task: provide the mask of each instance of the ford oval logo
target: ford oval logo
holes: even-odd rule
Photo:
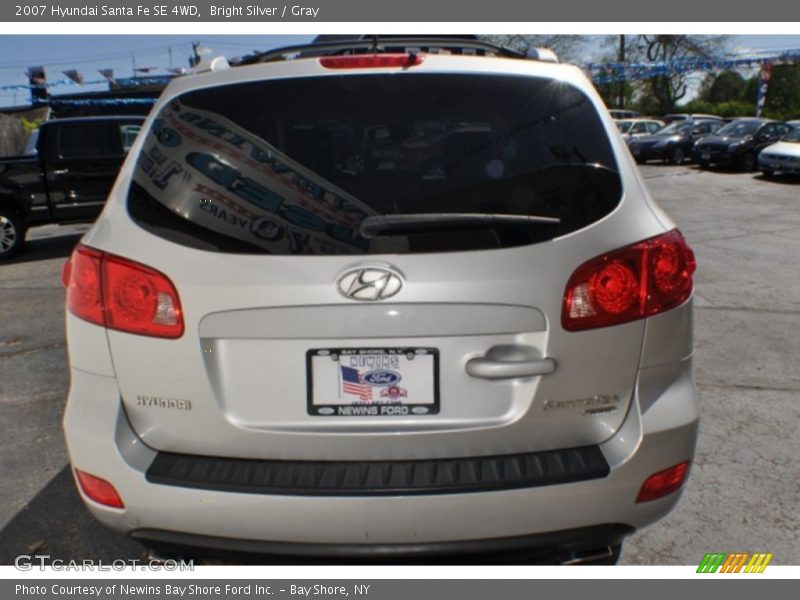
[[[374,301],[387,299],[398,293],[402,286],[402,279],[399,273],[391,269],[380,267],[362,267],[349,270],[339,277],[337,284],[338,291],[344,296],[352,300],[367,301]]]
[[[386,370],[375,370],[367,372],[363,376],[363,380],[370,385],[375,386],[389,386],[397,383],[403,378],[400,374],[394,371]]]

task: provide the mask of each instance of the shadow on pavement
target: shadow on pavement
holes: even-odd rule
[[[83,235],[83,233],[72,234],[32,239],[27,241],[21,251],[15,256],[7,260],[0,262],[0,265],[22,263],[59,258],[67,258],[76,244],[77,244]]]
[[[16,556],[23,554],[49,555],[51,559],[72,560],[95,559],[108,564],[117,559],[141,558],[142,548],[139,544],[109,530],[96,521],[86,510],[75,488],[69,466],[66,466],[47,484],[27,506],[16,515],[0,533],[0,565],[13,565]]]
[[[789,185],[796,185],[800,184],[800,175],[784,174],[773,175],[769,177],[763,174],[759,174],[754,177],[754,179],[771,183]]]

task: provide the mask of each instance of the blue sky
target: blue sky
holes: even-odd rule
[[[314,35],[199,35],[195,36],[175,35],[85,35],[75,36],[53,35],[1,35],[0,40],[0,87],[27,83],[25,72],[28,66],[44,65],[51,82],[65,79],[62,70],[75,69],[83,73],[87,82],[102,79],[97,69],[111,68],[119,78],[131,76],[134,64],[138,67],[157,67],[152,73],[165,73],[167,67],[187,66],[192,42],[199,42],[217,55],[223,55],[230,58],[243,55],[255,49],[264,49],[309,41]],[[758,55],[789,50],[800,50],[800,35],[731,35],[732,50],[735,54]],[[27,104],[30,96],[26,90],[0,90],[0,107]],[[587,60],[597,57],[596,53],[601,52],[601,36],[591,36],[587,47]],[[82,88],[63,85],[52,89],[52,93],[74,93]],[[106,85],[84,86],[84,91],[106,89]]]

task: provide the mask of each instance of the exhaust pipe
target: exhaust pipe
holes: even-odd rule
[[[562,562],[561,565],[589,565],[614,558],[614,550],[609,546],[605,546],[605,547],[579,555]]]

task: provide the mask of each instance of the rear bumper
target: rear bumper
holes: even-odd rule
[[[721,166],[736,166],[739,162],[744,154],[744,152],[712,151],[702,151],[698,149],[693,152],[694,157],[700,164],[711,164]]]
[[[393,544],[327,544],[276,542],[246,539],[233,539],[160,530],[142,529],[131,531],[129,536],[145,545],[171,555],[193,555],[200,549],[207,553],[228,557],[236,557],[256,554],[331,560],[357,558],[362,560],[403,559],[418,559],[441,556],[458,556],[460,562],[469,560],[469,555],[502,555],[509,560],[524,555],[527,561],[538,558],[550,562],[589,561],[596,556],[604,557],[601,551],[621,544],[626,536],[634,532],[632,527],[620,524],[607,524],[569,530],[531,535],[466,541]]]
[[[646,162],[652,160],[668,160],[676,149],[682,150],[687,159],[692,158],[689,145],[683,144],[668,144],[659,146],[630,146],[630,150],[637,161],[642,162]]]
[[[668,155],[667,150],[673,148],[668,146],[652,147],[631,145],[630,148],[631,152],[637,161],[642,162],[646,162],[650,160],[664,160]]]
[[[759,156],[758,161],[758,168],[763,171],[770,171],[795,174],[800,174],[800,160],[787,158],[764,158],[763,156]]]
[[[494,548],[520,543],[570,545],[575,531],[613,524],[612,540],[660,519],[674,507],[681,492],[639,505],[634,501],[644,480],[653,473],[692,458],[697,434],[698,416],[690,359],[640,370],[635,399],[622,427],[599,447],[610,470],[604,477],[532,487],[463,493],[379,495],[285,495],[201,489],[148,482],[147,473],[157,456],[132,430],[122,408],[115,379],[74,370],[64,424],[71,462],[75,467],[112,482],[125,503],[124,510],[105,507],[83,498],[88,508],[105,525],[140,539],[163,544],[192,545],[237,551],[265,551],[360,554],[452,551],[456,548]]]

